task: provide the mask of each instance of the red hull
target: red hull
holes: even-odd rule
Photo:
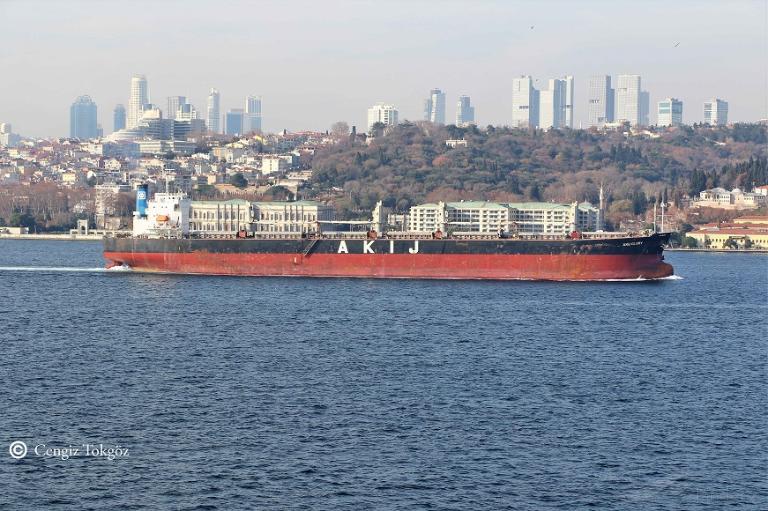
[[[569,280],[658,279],[673,275],[673,267],[662,261],[662,256],[655,254],[630,255],[562,254],[517,254],[513,255],[465,254],[334,254],[316,254],[306,257],[300,254],[218,253],[197,252],[179,253],[104,252],[105,258],[114,264],[125,264],[138,271],[193,274],[261,276],[400,278],[528,280]]]

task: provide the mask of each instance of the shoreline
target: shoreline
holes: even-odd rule
[[[739,253],[768,254],[768,249],[718,249],[696,248],[665,248],[664,251],[667,252],[699,252],[722,253]]]
[[[87,234],[51,233],[47,233],[45,234],[0,234],[0,239],[17,240],[45,240],[68,241],[100,241],[105,237],[100,234]]]

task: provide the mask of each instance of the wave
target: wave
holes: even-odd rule
[[[94,273],[110,271],[103,267],[55,267],[33,266],[0,266],[0,271],[38,272],[71,272]]]

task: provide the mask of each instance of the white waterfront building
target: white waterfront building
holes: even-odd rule
[[[327,221],[333,221],[335,217],[335,209],[331,206],[317,201],[301,200],[300,201],[276,202],[256,202],[252,203],[253,221],[253,231],[257,233],[263,232],[280,233],[312,233],[317,232],[318,222]]]
[[[599,209],[588,203],[553,203],[539,202],[501,203],[482,201],[460,201],[431,203],[414,206],[410,208],[407,221],[409,232],[431,233],[438,231],[457,234],[467,233],[486,234],[497,234],[501,231],[508,233],[558,235],[566,235],[574,230],[583,231],[598,231],[601,216]]]
[[[241,199],[234,199],[225,201],[192,201],[190,205],[190,231],[195,232],[218,233],[232,233],[249,228],[252,218],[252,209],[251,202]]]
[[[675,98],[667,98],[658,102],[657,119],[657,125],[662,127],[673,126],[678,126],[682,125],[683,105],[682,101]]]
[[[375,123],[380,123],[386,126],[393,126],[398,124],[398,110],[392,105],[382,103],[378,103],[368,109],[367,126],[369,131]]]
[[[728,104],[726,101],[716,98],[704,102],[704,122],[705,124],[721,126],[727,124],[728,114]]]

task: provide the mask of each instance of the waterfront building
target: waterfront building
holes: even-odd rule
[[[216,134],[221,133],[220,126],[220,95],[218,90],[213,87],[210,91],[207,101],[206,123],[209,131]]]
[[[97,109],[96,105],[89,96],[85,95],[77,98],[70,108],[70,138],[88,139],[98,137]]]
[[[512,89],[512,127],[523,128],[533,128],[539,126],[539,91],[534,88],[531,76],[523,76],[518,78],[513,78]]]
[[[118,104],[115,108],[113,114],[113,131],[118,131],[126,128],[126,112],[125,108],[122,104]]]
[[[225,134],[236,136],[243,134],[244,114],[243,109],[232,109],[226,113],[225,120]]]
[[[607,123],[612,123],[614,120],[614,89],[611,88],[611,77],[608,75],[592,75],[589,80],[588,119],[587,123],[589,127],[601,128]]]
[[[458,100],[456,114],[456,126],[461,127],[466,127],[475,123],[475,110],[474,106],[471,106],[471,101],[470,96],[465,95],[461,95]]]
[[[392,105],[382,103],[378,103],[368,109],[367,124],[368,130],[369,132],[375,123],[380,123],[386,126],[393,126],[398,124],[398,110]]]
[[[641,77],[638,75],[619,75],[615,95],[615,121],[620,122],[628,122],[633,126],[641,124]]]
[[[425,100],[424,116],[426,120],[438,124],[445,124],[446,100],[446,94],[439,89],[436,88],[431,90],[429,98]]]
[[[705,224],[692,231],[688,232],[686,236],[695,239],[698,247],[714,249],[768,249],[768,216],[742,216],[728,223],[721,222],[712,224]]]
[[[252,203],[242,199],[233,199],[225,201],[191,201],[189,214],[190,222],[190,230],[194,232],[219,233],[234,233],[242,229],[248,229],[252,220]]]
[[[566,94],[567,84],[565,80],[559,79],[550,79],[548,82],[548,89],[539,92],[539,127],[546,130],[553,128],[563,128],[566,124]]]
[[[678,126],[682,125],[683,102],[675,98],[667,98],[658,102],[657,121],[657,125],[662,127],[671,126]]]
[[[332,206],[316,201],[301,200],[289,202],[254,202],[252,206],[253,212],[253,231],[257,233],[269,232],[276,233],[311,233],[316,232],[320,221],[333,221],[335,217],[335,210]]]
[[[253,132],[260,133],[262,130],[262,96],[247,96],[245,102],[244,132]]]
[[[143,75],[134,75],[131,80],[131,87],[127,115],[127,122],[126,127],[129,129],[135,128],[141,119],[144,111],[149,103],[149,95],[147,78]]]
[[[764,195],[760,190],[751,193],[745,192],[738,188],[729,191],[720,187],[710,189],[701,191],[698,198],[691,203],[691,207],[695,208],[702,207],[737,210],[742,209],[754,209],[768,205],[768,196]]]
[[[714,97],[713,99],[709,100],[704,103],[704,122],[705,124],[721,126],[727,124],[728,112],[728,103],[725,101]]]
[[[599,209],[588,203],[579,203],[561,204],[540,202],[500,203],[481,201],[462,201],[423,204],[410,208],[408,216],[408,230],[412,232],[434,232],[439,230],[445,233],[460,233],[497,234],[502,230],[506,233],[560,235],[566,235],[574,230],[585,231],[594,231],[598,229],[600,216]]]

